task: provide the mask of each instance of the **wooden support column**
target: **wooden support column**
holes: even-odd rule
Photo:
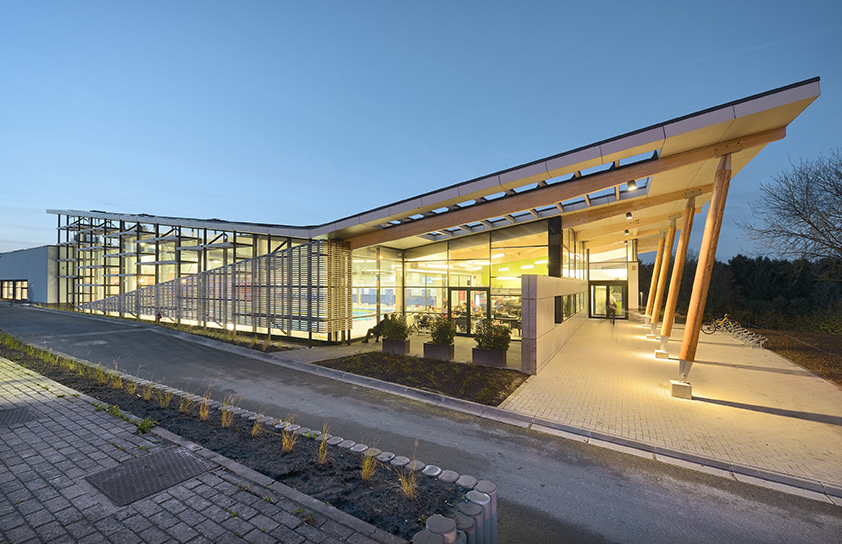
[[[668,357],[666,350],[668,341],[673,327],[676,306],[686,258],[695,212],[695,198],[689,198],[684,211],[683,222],[676,252],[676,258],[673,269],[661,331],[660,350]]]
[[[659,238],[658,248],[653,270],[645,313],[645,319],[647,324],[648,324],[652,314],[652,308],[662,260],[665,243],[665,239],[662,233],[660,240]]]
[[[675,237],[676,225],[676,219],[671,219],[667,234],[657,288],[652,310],[651,331],[654,336],[655,330],[660,318],[664,292],[666,287],[666,282],[670,264],[672,249]]]
[[[685,382],[695,358],[703,315],[711,277],[715,256],[731,175],[731,157],[728,153],[722,157],[716,173],[713,190],[700,249],[699,259],[696,271],[680,353],[680,361],[679,378],[680,382]]]

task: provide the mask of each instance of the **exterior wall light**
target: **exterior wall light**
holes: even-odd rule
[[[632,191],[637,189],[637,186],[635,181],[634,180],[627,182],[627,190]]]
[[[628,229],[624,230],[624,235],[628,236],[630,233]]]
[[[632,213],[630,212],[626,212],[625,216],[627,220],[632,220]]]

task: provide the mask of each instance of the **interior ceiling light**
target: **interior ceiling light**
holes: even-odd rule
[[[636,182],[634,180],[627,182],[627,190],[632,191],[632,190],[636,190],[637,188]]]
[[[627,220],[631,220],[633,217],[631,212],[626,212],[625,216]]]
[[[499,270],[497,271],[508,271],[509,269],[509,267],[501,267],[497,269]]]

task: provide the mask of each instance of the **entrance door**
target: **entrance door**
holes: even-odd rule
[[[489,288],[449,288],[448,312],[455,322],[458,335],[472,335],[479,321],[489,316],[490,306]]]
[[[607,310],[609,305],[609,300],[613,298],[617,308],[616,313],[616,319],[628,319],[627,292],[627,282],[592,282],[590,286],[590,317],[603,318],[607,318],[608,314]]]

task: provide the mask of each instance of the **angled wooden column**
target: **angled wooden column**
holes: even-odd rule
[[[662,234],[658,244],[658,248],[653,270],[647,302],[645,313],[645,323],[648,324],[651,318],[655,292],[658,280],[665,243],[664,235]]]
[[[717,170],[700,250],[699,260],[697,266],[680,353],[679,381],[685,383],[696,354],[701,325],[713,267],[715,259],[715,255],[731,176],[731,157],[728,153],[722,157]]]
[[[676,230],[676,219],[672,218],[670,222],[662,258],[662,262],[655,297],[652,308],[651,331],[652,339],[658,339],[655,335],[655,331],[660,318],[664,292],[666,287],[667,275],[668,277],[671,256]]]
[[[676,252],[676,257],[670,282],[670,288],[664,312],[660,341],[660,352],[656,352],[656,356],[662,356],[668,358],[667,346],[674,322],[675,312],[689,243],[695,212],[695,198],[689,198],[683,214],[683,222]]]

